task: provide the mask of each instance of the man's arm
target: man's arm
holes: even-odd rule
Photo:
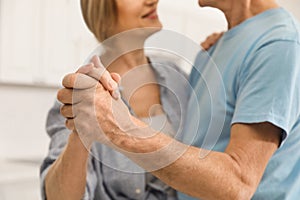
[[[278,147],[280,139],[280,134],[281,130],[268,123],[247,125],[245,124],[235,124],[232,128],[230,142],[224,153],[215,152],[211,152],[203,159],[198,158],[200,149],[195,147],[189,147],[185,154],[179,159],[168,167],[154,172],[155,175],[178,190],[195,197],[203,199],[250,199],[254,194],[269,160]]]
[[[168,166],[153,172],[152,173],[167,184],[180,191],[194,197],[204,199],[250,199],[255,192],[261,179],[268,162],[273,154],[278,148],[280,141],[281,129],[267,122],[258,124],[236,124],[232,126],[230,142],[224,153],[211,151],[206,157],[200,159],[200,151],[204,150],[192,146],[188,147],[183,155],[173,163]],[[117,135],[112,139],[117,146],[129,152],[153,152],[171,143],[173,139],[163,134],[158,134],[153,137],[146,139],[139,139],[122,136]],[[126,155],[146,169],[150,165],[143,160],[140,160],[130,154]],[[170,147],[170,151],[166,151],[162,156],[160,153],[160,159],[168,159],[174,153]],[[177,140],[175,146],[183,146]]]

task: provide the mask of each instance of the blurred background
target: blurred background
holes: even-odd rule
[[[80,11],[79,0],[0,0],[0,129],[0,200],[15,200],[19,199],[30,200],[40,200],[39,187],[39,166],[47,151],[49,140],[44,127],[48,109],[53,105],[62,77],[67,73],[72,72],[80,66],[88,55],[97,45],[96,41],[84,25]],[[159,9],[160,18],[165,28],[176,31],[185,35],[199,44],[211,33],[226,30],[226,23],[224,17],[218,10],[206,8],[198,8],[196,0],[160,0]],[[300,20],[300,0],[279,0],[281,5],[289,10]]]

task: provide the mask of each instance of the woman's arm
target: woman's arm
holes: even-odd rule
[[[83,195],[86,187],[88,187],[90,192],[94,191],[95,180],[90,178],[86,179],[87,174],[95,175],[92,166],[87,170],[87,166],[90,159],[87,149],[81,143],[80,139],[76,133],[70,133],[71,131],[66,128],[65,119],[60,113],[61,103],[55,102],[54,106],[50,109],[48,113],[46,127],[47,133],[51,139],[51,142],[49,148],[49,152],[41,167],[42,198],[43,199],[77,199],[72,197],[75,196],[80,200]],[[88,196],[93,196],[93,194],[85,194]]]
[[[87,171],[87,167],[88,163],[89,153],[82,143],[77,133],[71,133],[66,147],[65,149],[56,161],[51,166],[46,177],[45,184],[46,195],[48,200],[55,200],[59,199],[70,200],[82,199],[85,192]]]

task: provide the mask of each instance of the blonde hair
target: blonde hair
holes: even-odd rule
[[[117,12],[116,1],[114,0],[81,0],[81,8],[82,14],[86,24],[89,29],[95,36],[100,43],[109,37],[116,23],[117,19]]]

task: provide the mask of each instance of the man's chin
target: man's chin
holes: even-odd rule
[[[202,0],[198,0],[198,5],[201,7],[208,7],[209,5],[208,6],[209,2],[206,2]]]
[[[198,4],[201,8],[202,7],[204,6],[202,1],[200,0],[198,0]]]

